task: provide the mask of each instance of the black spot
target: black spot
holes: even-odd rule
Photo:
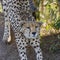
[[[36,46],[33,47],[36,48]]]
[[[27,59],[22,59],[25,60]]]
[[[21,43],[20,44],[21,46]]]
[[[38,39],[40,38],[35,38]]]
[[[19,3],[16,4],[19,5]]]
[[[13,7],[16,8],[16,6]]]
[[[20,41],[23,42],[23,40]]]
[[[19,40],[18,41],[19,43]]]
[[[23,44],[24,46],[24,43]]]
[[[37,52],[40,53],[40,51]]]
[[[21,49],[21,47],[18,48]]]
[[[25,52],[22,53],[27,54]]]
[[[22,56],[24,56],[23,54]]]
[[[33,41],[35,40],[34,38]]]
[[[20,46],[19,44],[18,46]]]
[[[16,3],[16,1],[13,2]]]
[[[17,44],[19,43],[17,42],[16,42]]]
[[[26,43],[26,40],[25,41]]]
[[[4,11],[6,10],[4,9],[3,9]]]
[[[27,3],[29,2],[25,3],[25,5],[29,4]]]
[[[28,45],[28,41],[26,44]]]
[[[23,53],[22,51],[21,54]]]
[[[34,42],[30,43],[33,44],[33,43]]]
[[[23,36],[22,39],[24,39]]]
[[[39,45],[38,45],[35,47],[39,47]]]
[[[42,56],[42,55],[43,54],[39,55]]]

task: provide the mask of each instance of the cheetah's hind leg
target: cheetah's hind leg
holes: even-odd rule
[[[4,32],[3,39],[2,38],[3,42],[7,43],[10,43],[11,41],[11,29],[10,22],[5,22]]]

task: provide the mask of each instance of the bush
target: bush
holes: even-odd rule
[[[58,30],[60,29],[60,17],[56,20],[57,21],[53,23],[53,27]]]

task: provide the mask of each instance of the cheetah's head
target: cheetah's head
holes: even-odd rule
[[[42,24],[41,22],[31,22],[33,21],[26,22],[26,21],[22,23],[22,27],[20,31],[24,34],[25,37],[30,39],[30,38],[34,39],[38,37],[40,33],[40,28]]]

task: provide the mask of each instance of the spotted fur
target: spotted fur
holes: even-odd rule
[[[39,48],[40,44],[38,42],[41,41],[39,40],[40,39],[35,37],[35,39],[32,39],[32,40],[31,39],[28,39],[29,37],[27,37],[25,33],[22,33],[22,31],[24,31],[24,30],[22,30],[24,24],[22,25],[23,21],[35,21],[35,18],[32,16],[32,9],[31,8],[30,2],[29,2],[30,0],[4,0],[2,1],[3,11],[4,11],[5,27],[4,27],[4,36],[3,36],[3,41],[5,41],[6,42],[7,41],[7,42],[10,42],[11,41],[11,33],[10,33],[10,30],[12,28],[13,31],[14,31],[14,34],[15,34],[15,39],[19,53],[19,55],[21,57],[21,60],[27,60],[27,56],[26,56],[26,46],[27,46],[27,42],[28,40],[31,40],[31,45],[35,47],[34,49],[35,49],[37,56],[36,58],[37,60],[42,60],[42,56],[40,56],[40,53],[42,55],[42,53],[41,53],[41,49]],[[36,25],[34,23],[31,24]],[[30,23],[28,25],[30,25]],[[27,32],[29,32],[29,30]],[[26,24],[27,24],[27,23]],[[27,26],[27,25],[26,25]],[[27,29],[26,29],[27,30]],[[34,29],[33,29],[34,30]],[[25,31],[26,32],[26,31]],[[31,38],[31,37],[30,38]]]

